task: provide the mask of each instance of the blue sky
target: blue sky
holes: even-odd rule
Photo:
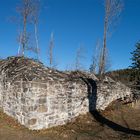
[[[50,38],[50,35],[53,30],[54,34],[55,44],[54,52],[55,60],[58,65],[58,69],[63,70],[70,67],[74,63],[76,51],[80,44],[82,44],[84,48],[85,52],[85,60],[83,60],[83,64],[87,70],[91,62],[91,58],[97,41],[99,38],[102,42],[103,34],[103,23],[104,13],[103,0],[41,0],[42,4],[42,8],[40,16],[39,25],[39,43],[41,51],[41,61],[47,66],[47,56],[46,56]],[[131,56],[130,52],[134,50],[135,43],[140,40],[140,10],[139,6],[140,4],[140,0],[124,0],[124,9],[121,16],[119,23],[113,32],[112,36],[108,40],[107,45],[112,65],[111,70],[127,68],[131,63]],[[18,44],[16,40],[18,32],[18,24],[9,21],[9,18],[16,15],[16,11],[15,8],[20,1],[21,0],[0,0],[0,57],[4,58],[8,56],[12,56],[17,54]]]

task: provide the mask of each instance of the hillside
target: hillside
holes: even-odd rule
[[[133,69],[119,69],[121,70],[110,71],[112,72],[107,72],[106,74],[116,81],[120,81],[125,84],[128,85],[136,84],[135,83],[136,77],[138,77],[138,74],[136,73],[135,72]]]

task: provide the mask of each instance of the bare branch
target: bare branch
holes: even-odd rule
[[[97,74],[96,73],[98,72],[99,66],[99,59],[101,51],[101,47],[100,40],[98,40],[95,47],[95,50],[93,51],[92,62],[89,69],[91,73]]]
[[[75,70],[82,70],[83,68],[82,62],[85,58],[85,53],[84,49],[82,45],[79,45],[81,46],[77,49],[75,63]]]

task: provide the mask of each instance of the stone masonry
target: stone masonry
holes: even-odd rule
[[[131,92],[129,88],[122,84],[114,81],[108,77],[105,77],[101,83],[96,76],[91,74],[78,72],[62,72],[44,67],[41,63],[34,61],[30,59],[19,57],[12,57],[7,59],[0,62],[0,106],[6,114],[13,117],[18,120],[18,122],[32,130],[38,130],[52,127],[65,124],[69,122],[79,115],[84,114],[95,109],[99,110],[103,110],[113,101],[127,96],[131,96]]]

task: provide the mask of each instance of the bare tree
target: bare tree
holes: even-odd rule
[[[103,62],[104,64],[104,72],[107,72],[111,67],[111,63],[109,55],[107,48],[106,49],[104,56],[105,56],[104,63],[102,58],[103,56],[103,48],[101,48],[99,52],[99,55],[98,59],[99,57],[98,62],[98,72],[99,76],[103,76],[101,75],[104,74],[104,73],[101,74],[100,71],[102,67]]]
[[[49,64],[51,68],[53,67],[54,57],[53,59],[53,55],[54,41],[54,35],[52,31],[51,36],[49,45],[48,56],[49,60]]]
[[[75,70],[82,70],[83,69],[82,60],[86,59],[85,58],[84,49],[82,45],[79,45],[81,46],[77,49],[75,61]]]
[[[101,52],[101,48],[100,41],[99,39],[96,44],[95,50],[93,51],[92,62],[89,69],[91,73],[95,73],[94,74],[98,73],[99,67],[99,62],[100,58],[99,60],[100,56],[99,58]]]
[[[34,0],[34,3],[32,3],[32,18],[31,16],[32,20],[32,21],[34,25],[34,32],[35,38],[36,50],[38,61],[40,59],[39,56],[40,48],[39,50],[39,46],[38,31],[38,23],[39,19],[40,7],[40,1],[38,0]]]
[[[100,65],[99,70],[99,74],[101,75],[105,73],[105,65],[106,57],[107,41],[107,36],[113,24],[117,22],[117,20],[121,13],[123,5],[122,2],[122,0],[105,0],[105,11],[104,24],[104,28],[103,43],[103,47],[101,55]]]
[[[19,6],[18,5],[16,9],[17,11],[20,15],[20,16],[22,23],[23,28],[19,38],[20,38],[20,42],[22,45],[21,44],[22,48],[21,48],[22,50],[22,55],[24,56],[25,49],[29,50],[27,49],[29,49],[28,43],[29,39],[29,35],[27,31],[27,25],[30,21],[32,15],[33,9],[33,0],[21,0],[21,4]]]
[[[18,46],[18,54],[16,55],[20,56],[24,53],[22,52],[23,50],[21,48],[22,43],[21,45],[22,37],[22,35],[20,31],[19,34],[17,38]]]

